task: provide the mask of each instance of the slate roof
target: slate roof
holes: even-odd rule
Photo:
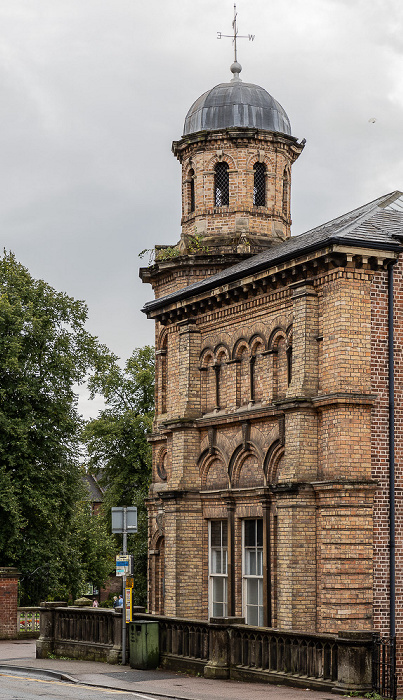
[[[252,274],[307,253],[335,244],[384,250],[402,250],[398,238],[403,241],[403,192],[396,191],[386,195],[298,236],[293,236],[285,241],[216,274],[194,284],[153,301],[146,303],[142,311],[148,313],[169,304],[238,279],[247,274]]]
[[[103,502],[103,493],[97,482],[96,478],[91,474],[86,474],[84,477],[84,481],[87,487],[89,495],[91,502]]]

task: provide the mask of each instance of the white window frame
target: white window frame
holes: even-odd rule
[[[209,617],[226,617],[228,609],[228,529],[227,520],[216,520],[214,521],[209,521]],[[220,547],[212,547],[212,539],[211,535],[213,523],[221,523],[220,543]],[[223,594],[223,600],[219,601],[215,600],[216,597],[215,592],[217,580],[222,580]],[[227,541],[223,545],[223,523],[227,524]],[[216,566],[217,559],[213,556],[214,552],[219,553],[219,567]],[[222,605],[222,614],[217,614],[216,605]],[[215,571],[216,567],[221,571]]]
[[[242,602],[243,615],[246,623],[256,626],[263,626],[264,615],[263,604],[263,541],[260,547],[257,543],[257,522],[260,521],[263,528],[263,522],[262,518],[250,518],[243,520],[242,527]],[[252,521],[255,523],[255,545],[246,547],[245,542],[245,524]],[[253,584],[250,582],[257,582],[257,604],[252,604],[248,602],[248,595]],[[254,555],[256,573],[249,573],[251,560],[248,555],[249,553]],[[257,609],[257,622],[251,619],[251,607]]]

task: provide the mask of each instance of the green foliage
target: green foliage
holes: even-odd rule
[[[152,249],[145,249],[140,252],[138,256],[142,259],[147,253],[149,257],[148,264],[149,266],[153,265],[156,260],[160,262],[176,258],[182,255],[177,246],[157,246]]]
[[[189,253],[208,253],[209,249],[204,243],[204,237],[200,234],[196,234],[188,238],[188,247]]]
[[[80,544],[75,540],[79,519],[77,504],[84,499],[82,476],[78,460],[81,424],[74,387],[83,381],[88,370],[106,351],[84,328],[87,312],[85,304],[53,289],[42,280],[34,280],[26,268],[17,262],[13,254],[4,252],[0,262],[0,558],[3,565],[15,565],[24,573],[49,564],[50,592],[79,586],[82,578],[83,548],[87,557],[90,543],[82,533]]]
[[[152,428],[154,401],[154,351],[151,346],[146,347],[134,350],[123,369],[118,366],[116,356],[102,357],[93,376],[89,379],[89,386],[93,396],[100,393],[104,398],[106,406],[97,419],[88,422],[84,431],[84,437],[89,457],[89,468],[99,474],[100,482],[106,489],[103,506],[105,520],[110,524],[110,508],[116,506],[138,506],[138,534],[128,538],[128,549],[134,556],[135,585],[134,590],[135,604],[145,604],[146,591],[147,543],[147,518],[144,500],[147,495],[151,476],[151,450],[146,438]],[[121,536],[117,536],[119,547],[121,542]]]
[[[161,262],[183,256],[183,252],[176,246],[157,246],[152,249],[144,249],[138,254],[141,259],[147,255],[149,256],[148,266],[154,265],[154,262]],[[187,237],[187,254],[204,254],[209,252],[209,248],[204,244],[204,236],[201,234],[196,234]]]

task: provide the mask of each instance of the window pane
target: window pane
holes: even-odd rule
[[[247,582],[247,605],[258,605],[259,600],[258,597],[259,593],[258,588],[259,581],[256,579],[249,579]]]
[[[245,546],[248,547],[255,546],[256,542],[256,534],[255,530],[256,530],[255,526],[256,520],[245,520],[244,522],[245,542]]]
[[[227,547],[227,521],[211,521],[211,547]]]
[[[255,626],[258,626],[259,622],[258,608],[254,606],[247,606],[247,624]]]
[[[211,524],[211,546],[214,547],[220,547],[221,545],[221,521],[212,521]]]
[[[221,550],[212,550],[211,557],[211,565],[212,569],[211,573],[215,574],[219,573],[223,573],[222,570],[222,565]]]
[[[260,519],[256,521],[257,525],[257,546],[262,547],[263,545],[263,521],[264,520]]]
[[[256,163],[254,166],[254,179],[253,202],[254,206],[265,206],[266,202],[265,191],[266,188],[265,183],[265,174],[266,168],[263,163]]]
[[[255,575],[257,574],[256,565],[256,551],[254,550],[246,550],[245,553],[245,571],[246,575]]]
[[[225,611],[224,604],[222,603],[214,603],[213,601],[213,617],[224,617],[225,615]]]
[[[223,603],[224,601],[224,594],[225,590],[224,579],[222,578],[214,578],[213,583],[213,601],[214,603],[219,602]]]
[[[215,169],[215,206],[223,206],[229,204],[229,176],[228,169],[229,167],[227,163],[223,161],[216,164]]]
[[[256,554],[257,556],[256,574],[259,576],[263,576],[263,552],[262,550],[258,550]]]
[[[263,626],[263,608],[261,605],[258,609],[259,614],[258,617],[258,624],[259,626]]]

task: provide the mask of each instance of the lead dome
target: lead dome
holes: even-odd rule
[[[209,131],[220,130],[233,127],[242,128],[253,128],[285,134],[291,136],[291,127],[289,119],[283,107],[263,88],[257,85],[243,82],[238,76],[240,64],[232,64],[231,69],[234,74],[234,79],[227,83],[222,83],[205,92],[193,104],[186,115],[183,135],[186,136],[201,131]]]

